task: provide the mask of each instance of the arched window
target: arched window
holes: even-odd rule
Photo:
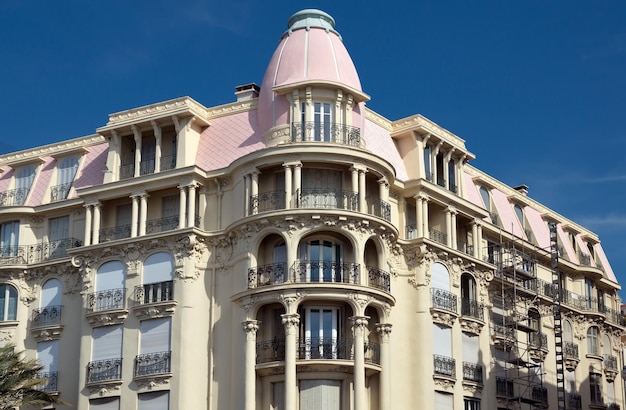
[[[5,321],[16,320],[17,304],[17,293],[16,289],[12,286],[8,284],[0,284],[0,321]]]
[[[42,286],[40,307],[39,314],[33,316],[33,325],[40,325],[38,326],[56,324],[60,323],[61,315],[61,309],[62,287],[61,282],[57,279],[53,278],[46,281]]]
[[[587,350],[588,354],[595,355],[599,355],[598,334],[599,334],[597,326],[592,326],[588,328],[587,335]]]
[[[473,276],[466,272],[461,275],[461,296],[462,300],[461,313],[464,316],[469,316],[477,318],[481,318],[482,310],[482,306],[479,305],[477,301],[477,295],[476,282]]]
[[[136,288],[135,293],[135,299],[141,303],[152,303],[173,300],[174,261],[172,255],[166,252],[160,252],[151,255],[144,261],[142,280],[143,285]]]
[[[432,288],[440,289],[448,291],[450,290],[450,278],[448,270],[443,264],[439,263],[435,263],[432,265],[431,272]]]
[[[123,309],[125,306],[125,267],[123,263],[119,261],[111,261],[101,265],[96,274],[95,293],[91,295],[88,301],[88,308],[94,311],[113,309]]]
[[[350,281],[349,272],[344,272],[342,248],[342,244],[331,240],[323,240],[319,239],[301,243],[299,247],[299,254],[301,267],[299,280],[306,282],[339,282]]]

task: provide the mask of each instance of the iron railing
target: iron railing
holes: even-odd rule
[[[432,288],[431,293],[432,307],[449,311],[456,313],[457,311],[457,296],[450,292],[442,289]]]
[[[269,192],[259,193],[259,194],[250,196],[249,212],[251,215],[261,212],[274,211],[282,209],[285,209],[285,201],[286,191],[271,191]]]
[[[391,205],[385,201],[374,197],[369,197],[365,199],[368,204],[369,214],[385,219],[387,221],[391,221]]]
[[[501,396],[510,397],[514,397],[514,386],[513,381],[503,377],[496,377],[496,395]]]
[[[566,358],[579,360],[579,353],[578,346],[575,342],[564,341],[563,344],[563,349],[564,357]]]
[[[530,347],[536,349],[548,349],[547,336],[548,335],[542,332],[530,332],[528,335]]]
[[[591,266],[591,259],[590,255],[580,252],[578,252],[578,256],[580,264],[580,265],[587,266]]]
[[[604,369],[609,370],[617,372],[618,370],[618,360],[616,356],[606,354],[605,353],[603,362],[604,364]]]
[[[248,288],[253,288],[278,284],[281,284],[285,282],[287,278],[287,272],[286,263],[278,263],[268,264],[250,268],[248,271]]]
[[[125,288],[120,288],[116,289],[112,289],[100,291],[87,295],[87,312],[93,312],[106,310],[125,309]]]
[[[50,202],[54,202],[62,200],[67,199],[68,196],[71,188],[72,187],[72,183],[65,183],[67,184],[62,184],[54,186],[51,187],[51,193]]]
[[[538,402],[542,404],[547,404],[548,402],[548,393],[547,388],[543,387],[534,386],[531,391],[531,396],[533,401]]]
[[[429,228],[429,238],[436,242],[441,243],[439,244],[447,245],[447,234],[437,230],[433,228]]]
[[[38,327],[54,325],[60,324],[61,319],[61,315],[62,305],[56,305],[54,306],[49,306],[41,308],[37,308],[33,310],[32,315],[32,327]]]
[[[298,122],[292,124],[292,142],[325,142],[341,144],[358,147],[361,147],[360,128],[337,123],[322,123],[309,121],[307,122]]]
[[[411,224],[406,226],[406,239],[416,239],[417,237],[417,228],[416,224]]]
[[[152,159],[151,160],[147,160],[143,161],[140,162],[140,175],[154,174],[155,170],[155,161],[156,160]]]
[[[298,189],[296,193],[296,208],[302,208],[325,209],[341,209],[353,211],[359,211],[359,199],[358,192],[327,189]]]
[[[43,372],[38,374],[38,379],[45,379],[43,382],[34,387],[37,391],[51,392],[58,392],[58,371],[52,371],[50,372]]]
[[[447,376],[452,378],[456,377],[455,364],[455,359],[445,356],[433,354],[434,370],[434,374]]]
[[[461,315],[467,317],[471,317],[483,321],[484,319],[484,305],[478,301],[467,298],[461,298]]]
[[[262,341],[256,341],[256,362],[257,364],[270,362],[275,361],[285,361],[285,338],[276,338],[272,340]]]
[[[472,256],[473,254],[473,249],[474,249],[473,245],[470,245],[464,241],[458,240],[457,241],[457,250],[458,250],[468,255]]]
[[[87,383],[92,383],[97,382],[108,381],[121,380],[122,358],[113,358],[89,362],[87,369]]]
[[[131,223],[126,225],[122,225],[110,228],[100,229],[99,234],[99,241],[103,242],[121,239],[127,238],[131,237]]]
[[[390,292],[390,274],[383,270],[379,269],[375,267],[367,267],[368,271],[368,277],[369,281],[368,282],[369,286],[388,292]]]
[[[134,375],[135,377],[142,376],[164,374],[170,373],[171,369],[171,351],[166,351],[164,352],[158,352],[139,355],[135,357]]]
[[[48,260],[61,258],[67,256],[67,250],[73,248],[82,246],[82,241],[75,238],[67,238],[65,239],[47,241],[32,245],[3,246],[0,250],[0,265],[21,264],[30,264],[39,263]]]
[[[133,178],[134,176],[134,168],[135,170],[134,164],[129,164],[125,165],[121,165],[120,168],[120,179],[124,179]]]
[[[179,223],[179,215],[171,216],[156,219],[148,220],[146,223],[146,234],[162,232],[171,230],[178,229]]]
[[[463,380],[470,381],[483,384],[483,370],[482,366],[474,363],[466,362],[462,362],[463,370]]]
[[[164,171],[177,168],[176,167],[176,155],[170,155],[166,156],[162,156],[160,159],[160,171]]]
[[[19,189],[8,190],[0,193],[0,207],[16,206],[20,206],[24,204],[30,190],[29,188],[17,188]]]
[[[582,410],[582,398],[580,394],[576,394],[570,393],[569,395],[568,393],[567,404],[568,402],[567,409],[570,410]]]
[[[307,283],[328,282],[356,284],[360,283],[359,273],[360,269],[360,265],[355,263],[345,262],[317,261],[305,261],[296,261],[293,266],[294,281]]]
[[[306,360],[322,360],[351,359],[351,355],[352,341],[344,338],[303,338],[298,340],[298,355],[297,359]]]
[[[172,280],[155,283],[151,283],[138,286],[135,287],[135,293],[134,298],[137,305],[169,301],[173,300],[174,294],[174,284]]]

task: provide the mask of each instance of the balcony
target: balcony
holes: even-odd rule
[[[576,368],[580,360],[579,357],[578,345],[576,343],[565,341],[563,344],[563,350],[564,362],[565,366],[568,371],[574,371]]]
[[[177,168],[176,167],[176,155],[170,155],[166,156],[162,156],[160,159],[160,171],[164,171]]]
[[[256,341],[256,363],[259,364],[270,362],[281,361],[285,360],[285,338],[276,338],[272,340],[262,341]]]
[[[387,221],[391,221],[391,208],[390,204],[385,201],[372,197],[368,197],[366,200],[369,215],[370,214],[386,220]]]
[[[360,128],[336,123],[303,122],[293,123],[291,137],[292,142],[306,142],[333,143],[357,147],[361,147]]]
[[[457,243],[457,250],[458,250],[468,255],[473,256],[474,252],[474,248],[473,245],[470,245],[464,241],[458,240]]]
[[[122,358],[111,358],[113,359],[108,359],[89,362],[87,369],[87,384],[99,384],[103,382],[121,382]]]
[[[417,228],[416,224],[411,224],[406,226],[406,239],[416,239],[417,237]]]
[[[32,327],[40,327],[51,326],[60,324],[61,318],[61,313],[62,305],[57,305],[55,306],[49,306],[47,307],[34,309],[32,313]]]
[[[12,265],[33,264],[60,258],[67,257],[67,250],[73,248],[82,246],[82,241],[75,238],[68,238],[58,240],[42,242],[37,244],[31,245],[6,246],[0,249],[0,265]]]
[[[177,214],[176,216],[172,216],[149,220],[146,223],[146,234],[156,233],[178,229],[179,223],[179,217]],[[130,236],[130,232],[128,235]]]
[[[582,410],[582,398],[580,394],[574,394],[570,393],[567,397],[567,410]]]
[[[38,376],[39,379],[44,379],[41,383],[35,386],[35,390],[51,393],[58,392],[58,371],[52,371],[48,372],[39,373]]]
[[[619,373],[618,360],[616,356],[605,354],[603,362],[605,375],[608,382],[613,382]]]
[[[359,197],[357,192],[326,189],[298,189],[296,193],[296,207],[299,208],[326,209],[340,209],[354,211],[359,211]]]
[[[87,302],[86,317],[90,324],[94,326],[103,325],[118,324],[123,322],[127,316],[128,312],[125,301],[125,288],[119,288],[100,291],[87,295]]]
[[[266,192],[251,196],[250,199],[249,210],[249,214],[253,215],[262,212],[274,211],[278,210],[285,209],[285,198],[286,194],[285,191],[273,191],[269,192]]]
[[[139,355],[135,358],[134,373],[134,378],[140,377],[158,375],[168,375],[171,371],[171,354],[170,350],[165,352],[158,352]]]
[[[349,360],[352,358],[352,341],[344,338],[304,338],[298,340],[297,344],[298,348],[297,355],[297,359],[304,360],[336,360],[340,359]]]
[[[607,405],[607,410],[620,410],[620,405],[616,403],[611,403]]]
[[[514,386],[513,381],[503,377],[496,377],[496,395],[501,397],[512,398],[514,395]]]
[[[51,191],[50,202],[56,202],[61,200],[68,199],[67,198],[72,186],[72,183],[65,183],[67,184],[62,184],[54,186],[51,187]]]
[[[443,376],[447,378],[456,379],[455,360],[456,359],[445,356],[433,354],[434,374],[437,376]]]
[[[134,176],[134,168],[135,170],[134,164],[127,164],[125,165],[121,165],[120,167],[119,176],[120,180],[125,179],[133,178]]]
[[[484,325],[484,308],[483,304],[478,302],[478,301],[467,298],[461,298],[461,316],[460,320],[462,331],[474,334],[475,335],[479,335]]]
[[[360,284],[360,265],[355,263],[343,262],[317,261],[309,261],[305,260],[295,262],[292,269],[293,273],[293,279],[295,282],[310,283],[335,283]]]
[[[514,345],[515,341],[515,333],[513,329],[508,324],[493,322],[492,320],[491,325],[491,336],[493,341],[496,348],[504,350],[508,350]]]
[[[367,267],[368,271],[368,283],[370,287],[376,288],[382,290],[386,292],[390,292],[390,276],[389,272],[384,271],[380,269],[373,267]]]
[[[531,393],[531,397],[532,401],[543,406],[547,406],[548,402],[548,393],[547,389],[548,388],[535,386],[534,388],[533,386]]]
[[[434,241],[444,245],[447,245],[447,234],[429,227],[429,238]]]
[[[432,308],[445,310],[450,312],[457,313],[457,296],[450,292],[442,289],[432,288],[431,293]]]
[[[174,309],[177,304],[174,300],[174,281],[162,281],[164,282],[153,283],[136,286],[134,292],[134,298],[135,304],[133,310],[139,319],[145,319],[168,316],[174,313]]]
[[[536,331],[528,333],[529,347],[529,355],[535,360],[540,361],[544,361],[546,356],[548,352],[548,347],[547,336],[545,333]]]
[[[480,384],[484,383],[483,382],[483,370],[482,366],[474,363],[466,362],[462,362],[463,370],[463,381],[468,381]]]
[[[20,206],[24,204],[29,192],[29,188],[17,188],[19,189],[8,190],[0,193],[0,207]]]
[[[286,263],[275,263],[273,264],[268,264],[250,268],[248,271],[248,287],[249,289],[266,286],[281,284],[285,283],[287,276]]]
[[[122,225],[110,228],[99,229],[99,242],[113,241],[114,240],[129,238],[131,237],[131,223],[126,225]]]

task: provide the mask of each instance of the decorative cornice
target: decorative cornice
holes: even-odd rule
[[[206,113],[208,119],[216,118],[241,112],[249,111],[256,108],[258,103],[256,99],[240,102],[236,102],[216,107],[211,109],[207,109]]]
[[[366,116],[366,120],[367,119],[380,126],[390,132],[392,131],[392,122],[386,118],[379,114],[366,108],[365,112]]]
[[[121,126],[139,122],[146,122],[156,118],[170,117],[186,113],[190,114],[197,117],[208,124],[208,111],[204,106],[189,97],[182,97],[175,99],[135,108],[115,113],[109,115],[109,120],[106,126],[98,129],[97,132],[104,132]]]
[[[66,152],[74,151],[77,149],[86,147],[102,143],[106,143],[106,139],[102,136],[98,134],[69,140],[58,143],[46,145],[28,150],[21,151],[0,156],[0,166],[5,165],[11,166],[11,164],[20,163],[33,160],[33,161],[37,161],[43,156],[57,156]]]

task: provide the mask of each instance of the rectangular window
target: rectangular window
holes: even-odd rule
[[[306,348],[305,357],[308,359],[337,359],[339,354],[338,349],[339,308],[307,308],[305,315],[305,328]]]
[[[300,380],[300,410],[317,410],[321,409],[328,410],[341,410],[341,381],[337,380]]]
[[[332,121],[331,112],[331,103],[326,103],[314,102],[314,141],[332,141],[331,132],[331,125]]]
[[[272,395],[270,407],[271,410],[285,410],[284,399],[285,399],[284,382],[277,382],[272,384]]]
[[[590,398],[592,404],[597,404],[602,403],[602,379],[601,374],[595,373],[589,373],[590,389]]]
[[[119,397],[112,397],[108,398],[93,399],[89,400],[89,406],[90,410],[120,410],[120,401]]]
[[[19,221],[13,221],[0,224],[0,257],[13,257],[18,256],[19,252],[18,246],[19,242]]]
[[[464,398],[464,410],[480,410],[480,401],[479,399],[471,398]]]
[[[453,409],[453,395],[451,394],[435,391],[435,401],[434,410],[448,410]]]
[[[93,341],[92,360],[94,361],[115,358],[122,358],[122,325],[98,327],[93,329]]]
[[[49,233],[48,237],[50,246],[50,257],[52,258],[65,257],[67,248],[72,247],[72,243],[68,243],[69,236],[69,216],[63,216],[65,217],[51,218],[49,221]]]
[[[155,392],[151,392],[138,394],[138,410],[169,410],[169,391],[159,391]]]
[[[145,376],[155,374],[165,374],[171,372],[171,353],[170,351],[171,317],[141,321],[140,327],[141,331],[140,350],[140,355],[136,357],[135,376]]]
[[[432,151],[430,146],[426,145],[424,148],[424,160],[425,176],[426,180],[431,181],[432,183],[433,179],[432,175],[431,158],[431,153]]]

